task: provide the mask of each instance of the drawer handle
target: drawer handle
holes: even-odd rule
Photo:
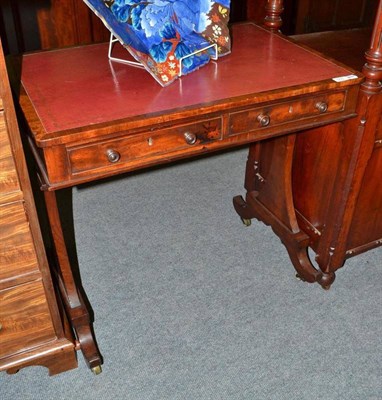
[[[328,104],[325,102],[317,102],[316,105],[316,109],[321,113],[325,113],[328,109]]]
[[[187,144],[192,145],[196,144],[197,138],[196,134],[189,132],[185,132],[184,135],[185,140]]]
[[[258,121],[260,126],[263,127],[265,127],[269,125],[270,123],[270,116],[267,114],[261,114],[257,117],[257,121]]]
[[[106,155],[109,162],[114,163],[118,162],[120,158],[120,153],[117,151],[112,149],[108,149],[106,152]]]

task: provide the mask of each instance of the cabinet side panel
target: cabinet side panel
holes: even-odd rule
[[[334,124],[329,126],[319,128],[307,131],[298,135],[297,136],[293,167],[293,192],[295,208],[302,217],[319,232],[322,232],[325,228],[326,215],[330,204],[331,195],[333,190],[336,176],[336,172],[339,164],[343,140],[341,124]],[[315,235],[312,239],[317,241],[320,237]],[[309,235],[316,230],[310,230],[306,232]],[[312,242],[313,249],[316,243]]]
[[[382,238],[382,147],[375,148],[366,170],[354,214],[347,244],[347,250],[351,250],[361,246],[369,244]]]

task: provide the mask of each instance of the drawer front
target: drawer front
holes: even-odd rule
[[[4,113],[0,111],[0,176],[0,201],[8,193],[19,191],[20,189],[18,178],[11,148],[5,121]]]
[[[334,112],[343,111],[346,97],[346,92],[337,92],[330,94],[324,94],[306,98],[272,105],[255,108],[249,110],[237,112],[230,115],[229,131],[229,135],[235,135],[263,128],[264,129],[283,124],[310,118],[314,118]]]
[[[32,237],[22,201],[5,205],[0,205],[0,288],[8,287],[9,285],[13,285],[23,280],[39,277],[39,269]]]
[[[39,280],[30,283],[21,285],[0,291],[0,322],[1,326],[0,331],[0,358],[4,357],[8,355],[13,355],[32,348],[56,338],[54,329],[46,300],[42,282]]]
[[[187,148],[195,147],[218,140],[222,139],[222,122],[220,118],[210,120],[198,121],[194,123],[151,132],[146,132],[133,137],[129,137],[111,140],[79,147],[73,147],[68,149],[68,154],[71,171],[74,174],[95,169],[109,167],[113,167],[118,164],[122,165],[137,160],[157,156],[161,154],[168,153]]]

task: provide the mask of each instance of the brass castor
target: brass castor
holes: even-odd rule
[[[251,219],[249,219],[241,218],[242,221],[245,226],[247,227],[251,225]]]
[[[99,366],[96,366],[92,368],[91,367],[91,371],[92,371],[94,375],[97,375],[101,373],[102,372],[102,368],[101,365],[97,365]]]

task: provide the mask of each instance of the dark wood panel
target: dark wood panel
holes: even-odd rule
[[[382,239],[382,187],[381,183],[382,163],[382,148],[380,147],[375,149],[367,167],[357,202],[348,240],[347,251],[373,242]]]
[[[44,49],[59,48],[74,45],[105,41],[109,39],[109,34],[107,30],[99,19],[93,15],[89,8],[82,1],[76,0],[36,0],[31,2],[27,0],[2,0],[0,3],[0,15],[2,21],[0,33],[3,41],[6,44],[5,49],[6,53],[13,53],[13,54],[40,49]]]
[[[361,28],[359,29],[352,29],[337,31],[318,32],[298,35],[294,35],[293,38],[300,43],[316,50],[359,71],[361,71],[365,61],[364,56],[365,49],[368,48],[372,31],[371,28]]]
[[[304,133],[297,136],[293,173],[293,185],[295,208],[305,220],[309,221],[312,226],[320,232],[325,225],[326,216],[331,198],[331,193],[335,184],[335,173],[341,160],[341,154],[343,139],[342,128],[340,124],[335,124],[304,132]],[[314,235],[315,231],[311,229],[310,234]]]
[[[378,5],[378,0],[323,0],[319,1],[313,0],[299,0],[296,12],[296,27],[295,34],[344,29],[366,27],[372,26],[374,16]]]
[[[40,35],[41,47],[43,49],[62,47],[80,44],[84,44],[106,40],[110,37],[107,30],[101,22],[95,21],[99,18],[94,18],[89,8],[82,1],[68,0],[64,1],[60,0],[51,0],[48,6],[36,10],[36,16]]]

